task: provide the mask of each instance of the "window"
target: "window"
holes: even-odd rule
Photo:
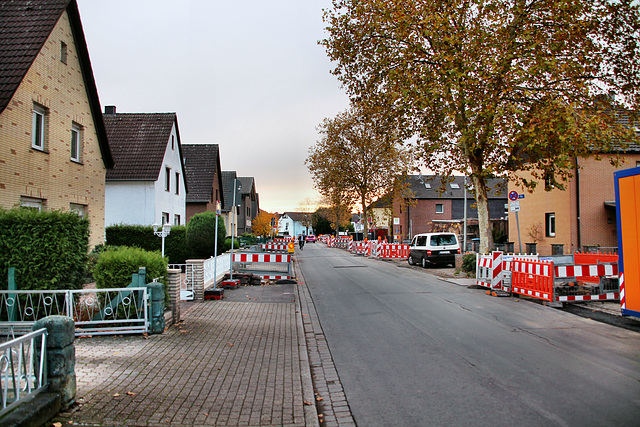
[[[170,183],[171,177],[171,169],[168,167],[166,167],[165,170],[165,189],[166,191],[170,191],[170,187],[171,187]]]
[[[451,183],[450,186],[453,189],[459,189],[460,187],[458,183]]]
[[[555,220],[555,213],[546,213],[545,216],[546,217],[545,224],[545,235],[548,237],[555,237],[556,233]]]
[[[73,122],[71,132],[71,160],[80,163],[81,161],[81,156],[83,143],[82,140],[83,134],[81,126]]]
[[[246,216],[249,217],[251,216],[251,211],[250,207],[247,207],[246,210]]]
[[[424,183],[425,189],[431,189],[431,184],[429,183]]]
[[[45,143],[46,109],[40,105],[34,104],[33,113],[32,138],[32,147],[38,150],[43,151],[45,150]]]
[[[174,216],[174,225],[180,225],[180,215],[176,214]]]
[[[177,195],[179,194],[180,182],[180,174],[181,173],[177,172],[175,174],[175,194]]]
[[[171,149],[174,150],[175,148],[175,138],[173,134],[171,137]]]
[[[78,204],[72,203],[70,203],[70,211],[75,213],[79,216],[82,217],[86,217],[88,209],[87,205]]]
[[[44,206],[44,200],[42,199],[33,198],[29,197],[21,197],[20,202],[20,206],[24,208],[32,209],[40,211],[42,211]]]
[[[435,212],[438,213],[443,213],[444,211],[443,204],[436,204],[435,208]]]
[[[61,41],[60,58],[61,62],[62,62],[65,64],[67,64],[67,45],[65,42]]]
[[[163,212],[162,215],[162,225],[167,224],[169,224],[169,213],[165,212]]]

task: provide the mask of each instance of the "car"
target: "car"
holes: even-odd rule
[[[407,260],[410,265],[414,265],[418,264],[425,268],[429,265],[446,265],[450,264],[455,267],[455,255],[461,253],[459,241],[455,233],[422,233],[414,236],[411,243]]]
[[[314,235],[308,235],[306,238],[306,242],[315,243],[316,241],[316,236]]]

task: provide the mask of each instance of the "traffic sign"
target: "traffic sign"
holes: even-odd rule
[[[517,200],[510,202],[510,212],[519,212],[520,210],[520,202]]]
[[[518,193],[515,191],[511,191],[509,194],[509,199],[512,201],[514,201],[518,199],[519,197]]]

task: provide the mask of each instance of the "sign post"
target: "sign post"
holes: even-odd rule
[[[519,218],[518,214],[520,210],[520,205],[519,198],[524,198],[524,195],[519,195],[516,191],[512,191],[509,193],[510,207],[510,212],[515,212],[516,216],[516,221],[518,234],[519,252],[521,255],[522,253],[521,235],[520,233]]]
[[[214,264],[214,289],[218,288],[217,287],[217,257],[218,235],[218,221],[221,214],[221,208],[220,201],[216,201],[216,219],[215,223],[214,254],[215,261]]]

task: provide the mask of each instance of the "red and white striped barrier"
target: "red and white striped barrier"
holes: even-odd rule
[[[287,244],[275,243],[271,243],[273,244],[261,244],[259,248],[263,251],[279,251],[286,252],[287,250]]]
[[[410,245],[403,244],[381,243],[377,243],[376,251],[375,256],[379,258],[392,259],[406,259],[409,255]]]
[[[575,283],[571,280],[562,281],[562,279],[569,279],[586,277],[597,278],[604,276],[615,276],[618,272],[617,264],[580,265],[554,266],[553,262],[536,262],[526,260],[522,261],[516,260],[512,269],[513,292],[530,296],[552,302],[597,301],[622,299],[624,295],[623,288],[624,279],[620,277],[621,287],[621,292],[604,292],[596,286],[586,287]],[[556,283],[557,279],[560,284]]]
[[[239,272],[252,272],[256,275],[266,279],[272,279],[276,280],[283,279],[291,279],[291,254],[248,253],[233,253],[233,263]]]
[[[522,255],[504,254],[499,251],[495,251],[490,255],[477,254],[477,264],[476,271],[477,285],[497,290],[509,291],[511,286],[512,264],[515,259],[523,260],[525,259],[534,260],[538,260],[538,255]]]

